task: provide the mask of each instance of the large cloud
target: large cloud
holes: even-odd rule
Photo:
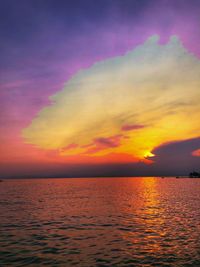
[[[159,36],[153,36],[144,43],[122,56],[95,63],[90,68],[81,70],[68,81],[62,91],[50,97],[52,104],[42,109],[29,126],[23,130],[23,136],[27,143],[33,144],[45,149],[57,149],[62,150],[74,143],[74,149],[66,149],[66,154],[73,150],[77,153],[88,153],[87,145],[93,144],[99,140],[106,140],[110,137],[126,134],[125,138],[121,138],[116,146],[109,146],[106,150],[99,149],[100,153],[108,153],[112,151],[134,154],[140,158],[146,151],[150,151],[155,147],[167,141],[198,137],[200,130],[200,125],[199,121],[200,115],[200,61],[183,47],[178,37],[172,36],[168,43],[164,45],[158,44]]]
[[[172,175],[176,173],[178,174],[187,175],[192,171],[199,171],[200,165],[200,159],[197,155],[193,154],[193,151],[199,151],[197,150],[200,146],[200,137],[182,141],[174,142],[170,142],[162,145],[154,149],[153,152],[156,156],[152,159],[155,161],[154,166],[151,167],[158,173],[164,173],[170,175]]]

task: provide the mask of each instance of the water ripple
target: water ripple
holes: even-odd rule
[[[0,266],[6,267],[13,266],[57,266],[61,267],[70,266],[92,267],[97,266],[133,266],[142,267],[157,266],[168,266],[172,267],[183,266],[200,266],[200,208],[200,179],[193,180],[189,179],[132,178],[102,179],[96,178],[92,179],[65,179],[9,180],[1,183],[0,190]]]

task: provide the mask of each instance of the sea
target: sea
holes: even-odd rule
[[[131,178],[127,177],[119,178],[110,178],[22,179],[5,179],[0,184],[0,267],[19,266],[79,266],[83,267],[106,266],[125,266],[148,267],[152,266],[187,267],[200,267],[200,179],[178,178],[135,177]]]

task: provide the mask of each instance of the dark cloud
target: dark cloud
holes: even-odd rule
[[[200,137],[195,138],[181,141],[177,141],[166,143],[154,149],[153,152],[156,156],[155,155],[155,160],[158,160],[160,157],[165,156],[166,158],[179,157],[179,159],[186,156],[191,157],[193,151],[198,149],[200,146]]]
[[[160,172],[170,174],[176,173],[177,174],[183,174],[181,175],[187,174],[191,171],[200,169],[200,157],[193,156],[193,154],[192,153],[200,147],[200,137],[196,138],[187,140],[168,143],[164,144],[159,147],[156,148],[151,152],[156,155],[153,159],[154,163],[155,162],[153,167],[158,173]]]

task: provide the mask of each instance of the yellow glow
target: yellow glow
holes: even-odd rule
[[[148,151],[144,154],[144,158],[148,158],[156,156],[155,155],[149,151]]]
[[[40,148],[48,150],[57,150],[61,156],[78,155],[87,155],[93,157],[100,157],[114,153],[131,155],[140,160],[148,159],[154,156],[152,152],[155,148],[167,142],[195,138],[200,131],[199,119],[200,115],[200,106],[199,102],[200,96],[200,60],[185,49],[177,38],[171,38],[167,44],[161,46],[154,37],[122,56],[98,62],[89,68],[80,71],[69,80],[62,91],[51,97],[52,104],[42,109],[29,126],[23,130],[23,136],[27,143],[36,145]],[[111,139],[117,135],[120,139]],[[67,150],[72,144],[76,145],[72,148]],[[95,141],[99,139],[103,142]]]

